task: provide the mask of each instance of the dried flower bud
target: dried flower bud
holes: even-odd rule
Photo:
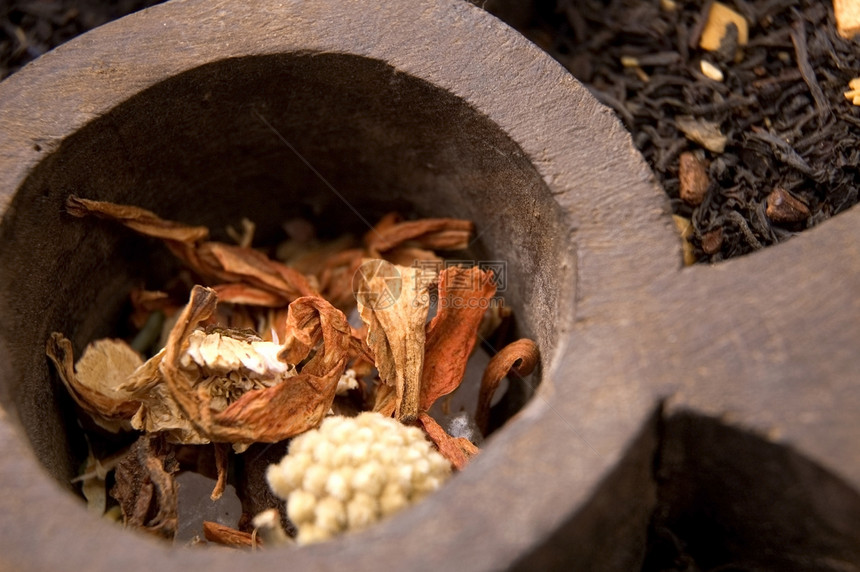
[[[420,500],[443,484],[451,474],[451,466],[429,443],[420,429],[407,426],[377,413],[367,412],[353,418],[336,416],[327,418],[318,429],[311,430],[293,439],[289,452],[280,463],[270,466],[267,473],[268,482],[275,493],[288,501],[288,516],[298,528],[298,543],[304,544],[325,540],[343,532],[361,529]]]

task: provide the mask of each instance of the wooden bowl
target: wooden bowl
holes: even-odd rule
[[[860,212],[850,212],[781,246],[714,267],[684,268],[666,198],[619,121],[547,55],[489,14],[458,0],[381,3],[337,0],[238,2],[191,0],[162,4],[95,30],[47,54],[0,84],[0,540],[0,568],[19,570],[226,570],[326,569],[495,570],[510,567],[630,570],[642,564],[652,512],[661,524],[716,522],[727,545],[735,528],[750,553],[803,554],[856,563],[860,544],[860,388]],[[86,451],[70,402],[43,354],[50,331],[67,332],[79,352],[90,340],[115,333],[131,286],[164,273],[166,252],[110,223],[73,219],[63,212],[64,199],[70,195],[135,204],[176,220],[222,228],[246,215],[257,223],[262,238],[275,237],[283,220],[295,214],[313,217],[327,228],[361,231],[381,213],[396,209],[424,216],[455,216],[476,221],[478,251],[507,265],[507,302],[513,306],[521,333],[535,338],[542,350],[542,383],[526,408],[493,438],[471,466],[430,499],[370,530],[321,545],[254,553],[173,548],[88,515],[69,482]],[[808,514],[803,543],[795,540],[796,518]]]

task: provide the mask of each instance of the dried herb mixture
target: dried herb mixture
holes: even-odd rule
[[[388,214],[358,243],[345,238],[332,242],[289,240],[278,249],[283,262],[252,246],[254,225],[246,220],[233,245],[209,239],[209,229],[164,219],[145,209],[69,196],[65,208],[74,217],[97,217],[118,223],[144,236],[160,240],[185,268],[167,291],[132,291],[133,320],[141,330],[132,345],[121,339],[95,340],[76,362],[71,340],[56,331],[47,342],[47,354],[90,428],[96,433],[140,435],[128,449],[104,459],[92,455],[80,480],[91,511],[117,513],[105,495],[107,480],[124,524],[172,539],[178,528],[176,473],[190,469],[215,477],[211,500],[219,499],[232,479],[240,493],[245,513],[235,528],[207,521],[200,532],[206,539],[236,548],[284,543],[299,524],[299,543],[323,540],[346,530],[358,530],[422,497],[443,483],[452,468],[460,471],[479,451],[475,441],[488,432],[489,403],[501,379],[509,373],[526,376],[537,365],[537,347],[525,338],[507,345],[489,362],[474,411],[480,430],[474,439],[451,434],[428,413],[439,399],[454,392],[464,379],[467,362],[479,338],[485,339],[500,322],[505,307],[493,303],[497,285],[491,270],[444,264],[436,251],[467,249],[474,228],[470,222],[456,219],[401,220]],[[293,463],[286,477],[258,465],[279,460],[258,449],[249,461],[241,460],[242,453],[259,444],[276,444],[273,453],[297,436],[316,444],[302,466]],[[389,429],[372,438],[370,428],[391,426],[402,426],[411,444],[399,457]],[[337,478],[314,476],[327,465]],[[319,433],[337,419],[344,420],[328,433]],[[264,472],[276,495],[265,487]],[[325,449],[335,456],[317,458]],[[291,503],[286,509],[278,494]]]

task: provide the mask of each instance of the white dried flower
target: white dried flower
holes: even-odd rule
[[[257,340],[242,340],[217,332],[208,334],[200,330],[194,330],[188,340],[188,347],[181,359],[182,366],[187,368],[193,363],[214,373],[245,372],[267,377],[276,376],[286,373],[290,367],[277,357],[282,348],[279,344]]]
[[[341,396],[345,395],[349,391],[358,388],[358,381],[356,377],[356,372],[352,369],[347,369],[338,381],[338,384],[336,390],[336,395]]]
[[[287,456],[267,470],[267,478],[272,490],[287,501],[288,515],[298,529],[298,543],[305,544],[325,540],[343,532],[361,529],[420,500],[443,484],[451,474],[451,464],[436,451],[420,429],[406,426],[395,420],[374,412],[366,412],[352,418],[336,416],[327,418],[318,429],[311,430],[293,439]]]

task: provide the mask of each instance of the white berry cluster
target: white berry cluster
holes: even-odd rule
[[[406,426],[395,420],[374,412],[366,412],[352,418],[337,416],[326,418],[319,428],[305,433],[292,440],[288,454],[279,463],[268,467],[267,478],[272,490],[287,501],[288,516],[298,529],[297,542],[304,544],[326,540],[342,532],[361,529],[421,499],[439,487],[451,474],[450,464],[432,446],[419,428]]]

